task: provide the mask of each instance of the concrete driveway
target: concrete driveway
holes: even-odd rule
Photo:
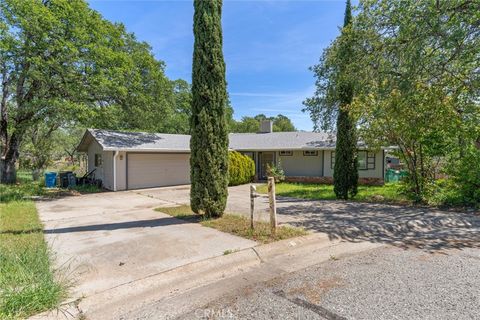
[[[189,204],[189,194],[190,190],[189,186],[177,186],[179,187],[157,188],[145,189],[132,191],[158,200],[170,202],[180,205],[181,204]],[[229,194],[227,204],[226,212],[229,213],[250,217],[250,185],[248,184],[230,187],[229,188]],[[259,195],[259,197],[255,199],[255,220],[269,221],[269,208],[268,197],[265,195]],[[278,218],[280,222],[287,222],[291,220],[291,218],[287,216],[279,216]]]
[[[228,250],[239,250],[256,246],[255,242],[177,219],[153,210],[157,207],[189,204],[189,186],[173,187],[93,194],[36,202],[45,229],[46,239],[57,256],[57,265],[67,273],[69,279],[75,279],[73,297],[88,296],[143,279],[195,262],[222,255]],[[369,242],[379,244],[389,244],[400,247],[414,247],[430,251],[457,248],[480,248],[480,216],[473,214],[447,212],[429,209],[386,205],[335,201],[309,201],[278,197],[278,222],[301,226],[312,231],[326,234],[332,240],[337,239],[349,242]],[[249,185],[230,187],[227,212],[249,215]],[[256,199],[256,219],[268,220],[268,200],[265,195]]]
[[[148,195],[148,191],[106,192],[37,202],[37,207],[44,226],[46,238],[56,256],[56,264],[69,279],[75,279],[73,286],[73,297],[89,296],[124,284],[151,276],[183,265],[221,255],[227,250],[239,250],[255,246],[255,242],[177,219],[153,210],[155,207],[170,206],[187,201],[188,197],[182,199],[182,194],[188,195],[188,188],[177,187],[173,188],[162,188],[164,193],[169,195],[165,201]]]

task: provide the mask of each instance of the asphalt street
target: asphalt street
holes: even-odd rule
[[[471,248],[437,251],[433,253],[417,249],[403,249],[389,246],[375,249],[365,253],[338,259],[333,256],[326,262],[233,292],[229,295],[182,316],[181,319],[329,319],[333,320],[350,319],[478,319],[480,307],[480,249]]]

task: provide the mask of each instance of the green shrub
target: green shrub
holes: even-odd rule
[[[277,165],[273,165],[267,164],[267,176],[270,177],[274,177],[275,182],[282,182],[285,180],[285,176],[284,171],[281,165],[280,160]]]
[[[429,205],[438,206],[463,206],[464,204],[462,195],[457,184],[450,178],[445,179],[440,179],[436,180],[429,186],[428,191],[426,195],[426,201]]]
[[[450,177],[448,182],[442,182],[439,186],[443,186],[441,196],[445,198],[443,202],[448,205],[462,205],[467,206],[480,207],[480,150],[476,149],[473,145],[465,148],[463,156],[460,159],[450,160],[446,171]]]
[[[233,186],[248,183],[253,181],[255,174],[255,164],[253,160],[249,157],[240,153],[232,150],[229,154],[229,186]]]

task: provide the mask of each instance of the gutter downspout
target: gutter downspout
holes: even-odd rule
[[[114,152],[113,161],[113,191],[117,191],[116,174],[117,176],[116,167],[116,161],[118,154],[118,150]]]

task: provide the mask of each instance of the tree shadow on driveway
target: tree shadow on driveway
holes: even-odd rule
[[[111,231],[123,229],[140,228],[152,228],[173,225],[185,224],[190,222],[181,220],[176,218],[170,217],[160,218],[145,220],[139,220],[120,222],[100,224],[68,227],[51,229],[45,229],[44,232],[46,234],[56,234],[69,233],[91,231]]]
[[[480,216],[473,214],[445,212],[426,208],[408,207],[376,204],[334,201],[288,201],[291,199],[280,199],[277,213],[288,216],[289,224],[328,234],[330,239],[342,239],[346,241],[355,242],[367,241],[377,243],[385,243],[404,248],[413,247],[429,251],[436,251],[446,249],[480,248]]]

